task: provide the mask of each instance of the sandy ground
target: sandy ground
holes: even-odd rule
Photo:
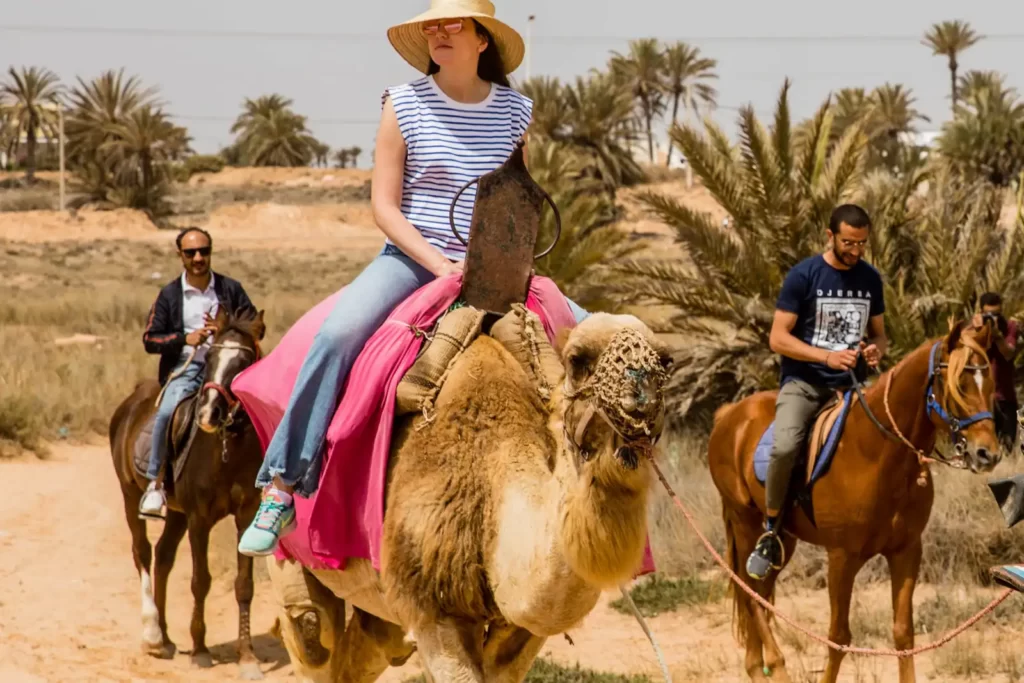
[[[228,519],[215,529],[210,560],[214,581],[207,605],[208,642],[216,662],[212,670],[191,670],[188,657],[191,565],[187,539],[182,543],[171,579],[168,606],[169,630],[180,651],[172,660],[158,660],[140,652],[140,593],[119,491],[106,444],[99,439],[84,445],[56,444],[46,461],[29,456],[1,464],[6,481],[17,482],[18,494],[4,496],[0,504],[0,677],[3,683],[51,681],[216,681],[237,679],[235,647],[237,611],[232,584],[234,576],[234,524]],[[649,621],[669,661],[675,681],[743,681],[740,653],[731,640],[728,603],[723,603],[661,615]],[[601,604],[572,635],[575,646],[562,639],[550,639],[543,654],[569,665],[620,673],[647,673],[659,681],[655,658],[637,623]],[[275,612],[266,581],[258,580],[251,622],[256,651],[267,680],[294,680],[287,653],[269,633]],[[795,680],[808,680],[823,666],[822,648],[804,643],[779,630]],[[827,596],[822,592],[781,597],[779,604],[788,613],[824,632],[827,619]],[[842,681],[895,681],[894,660],[848,659]],[[882,608],[888,603],[886,586],[874,586],[856,596],[855,609],[866,603]],[[415,655],[403,669],[390,669],[381,680],[390,683],[406,680],[419,671]],[[931,656],[919,658],[919,680],[952,680],[932,672]],[[1005,681],[1005,676],[972,678],[972,680]],[[160,524],[150,524],[150,538],[155,540]],[[935,592],[922,586],[918,601]]]

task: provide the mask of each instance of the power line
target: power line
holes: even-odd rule
[[[357,119],[335,118],[307,118],[305,123],[317,125],[375,125],[379,124],[379,119]],[[237,116],[209,115],[194,115],[186,114],[180,115],[171,113],[167,113],[168,117],[179,120],[201,122],[223,122],[230,123],[237,120]]]
[[[384,33],[295,32],[237,31],[132,27],[70,26],[16,25],[0,25],[0,32],[31,33],[69,33],[161,37],[187,37],[277,40],[381,41]],[[851,34],[847,35],[757,35],[663,36],[657,38],[668,41],[680,40],[697,43],[717,42],[721,43],[738,42],[866,43],[894,43],[911,42],[920,43],[924,33],[917,35],[892,34],[888,35]],[[534,41],[553,43],[602,43],[628,41],[642,36],[588,35],[558,36],[534,35]],[[1024,41],[1024,33],[996,33],[981,36],[986,41]]]

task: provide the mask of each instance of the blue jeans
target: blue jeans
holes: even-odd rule
[[[167,436],[166,432],[174,411],[183,398],[200,388],[204,377],[205,363],[193,361],[179,376],[175,377],[167,382],[157,410],[152,436],[151,454],[147,474],[149,480],[157,479],[161,465],[167,458]],[[173,372],[177,372],[181,365],[179,364]]]
[[[271,484],[275,476],[299,494],[308,497],[318,488],[325,436],[338,404],[338,400],[349,371],[368,340],[380,327],[395,308],[422,286],[436,277],[393,245],[386,245],[382,251],[342,292],[315,337],[299,372],[288,406],[268,446],[264,460],[256,480],[256,488],[263,488]],[[587,316],[587,312],[569,300],[570,306],[578,321]]]

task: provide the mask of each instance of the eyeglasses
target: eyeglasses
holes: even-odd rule
[[[462,30],[464,23],[461,18],[456,20],[450,20],[444,23],[439,21],[423,25],[422,29],[424,34],[428,36],[433,36],[437,34],[439,30],[443,28],[444,32],[449,35],[458,33]]]
[[[209,257],[212,251],[212,247],[208,246],[197,248],[188,248],[182,249],[182,253],[186,258],[191,259],[198,253],[205,257]]]

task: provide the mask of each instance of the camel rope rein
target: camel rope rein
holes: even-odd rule
[[[867,648],[835,643],[826,637],[816,634],[779,611],[773,604],[748,585],[729,565],[715,549],[706,536],[701,532],[692,515],[669,484],[649,449],[645,454],[651,463],[659,479],[675,505],[681,512],[704,546],[716,561],[727,573],[733,582],[764,608],[794,629],[813,640],[834,650],[850,654],[896,657],[902,658],[909,657],[940,648],[948,643],[992,612],[1016,591],[1008,588],[998,595],[985,607],[954,629],[948,632],[936,641],[907,650],[899,650],[891,648]]]

